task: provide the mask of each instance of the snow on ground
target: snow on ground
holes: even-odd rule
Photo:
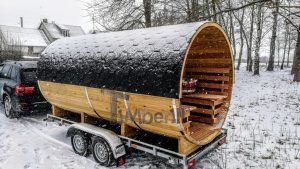
[[[236,72],[236,79],[230,111],[224,127],[228,129],[228,143],[211,154],[207,157],[212,161],[218,161],[218,165],[224,168],[263,168],[267,169],[272,168],[300,168],[300,84],[294,83],[293,84],[289,69],[285,71],[269,72],[261,72],[261,76],[254,76],[250,73],[244,71]]]
[[[242,71],[236,73],[236,81],[230,111],[224,127],[228,129],[228,144],[225,145],[210,153],[208,156],[197,163],[197,168],[276,168],[285,168],[300,169],[300,84],[293,83],[291,73],[287,69],[286,71],[266,72],[262,72],[260,77],[254,76],[250,73]],[[69,143],[70,139],[65,137],[67,126],[60,126],[55,123],[46,123],[41,120],[46,116],[25,117],[18,120],[14,119],[11,120],[6,118],[3,113],[0,113],[0,169],[67,169],[76,168],[80,169],[103,168],[96,164],[91,157],[86,158],[74,154]],[[163,160],[141,152],[135,152],[127,159],[127,163],[124,168],[170,168]],[[0,111],[3,112],[3,107]]]

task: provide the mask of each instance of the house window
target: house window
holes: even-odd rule
[[[64,37],[70,37],[69,30],[62,30],[62,33]]]

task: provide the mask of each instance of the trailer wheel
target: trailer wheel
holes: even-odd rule
[[[100,165],[108,167],[112,165],[113,164],[115,160],[114,159],[113,153],[110,146],[109,145],[103,138],[97,137],[96,137],[93,142],[92,149],[94,158]]]
[[[71,142],[74,152],[79,155],[84,156],[88,156],[89,152],[88,154],[88,148],[89,142],[88,137],[85,136],[84,133],[80,132],[76,132],[72,137],[71,135]]]

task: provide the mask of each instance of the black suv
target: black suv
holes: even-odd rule
[[[36,74],[37,66],[37,61],[9,61],[11,62],[6,62],[0,65],[0,101],[4,104],[4,108],[6,117],[10,118],[19,117],[19,115],[25,112],[30,112],[34,110],[39,110],[36,108],[49,108],[50,105],[48,104],[42,95],[38,87]]]

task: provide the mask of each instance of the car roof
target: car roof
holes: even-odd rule
[[[37,68],[37,61],[6,61],[8,62],[4,62],[3,64],[7,64],[17,66],[24,69],[33,68]]]

